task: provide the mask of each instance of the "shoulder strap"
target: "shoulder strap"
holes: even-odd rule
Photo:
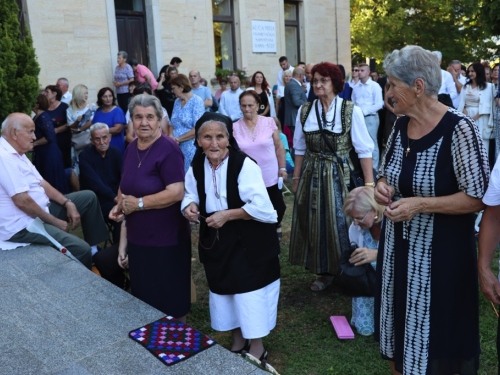
[[[314,102],[307,102],[302,105],[301,112],[301,122],[302,128],[304,128],[305,124],[313,105],[315,105],[316,100],[312,101]]]

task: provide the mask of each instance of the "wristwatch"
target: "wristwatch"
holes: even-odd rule
[[[144,210],[144,207],[143,198],[141,198],[143,197],[139,198],[138,207],[142,210],[140,211]]]

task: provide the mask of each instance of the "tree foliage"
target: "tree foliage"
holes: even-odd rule
[[[443,63],[447,63],[455,58],[464,62],[491,58],[495,52],[496,46],[489,38],[488,29],[483,26],[484,19],[481,15],[482,7],[482,0],[358,0],[351,0],[351,47],[354,58],[360,60],[367,57],[374,57],[380,62],[388,52],[411,44],[420,46],[429,50],[440,50],[443,55]]]
[[[39,91],[38,76],[40,69],[36,59],[32,38],[26,30],[24,38],[21,37],[20,26],[17,16],[19,13],[19,8],[15,0],[0,0],[0,117],[0,122],[9,114],[13,112],[20,112],[29,113],[35,102],[36,97]]]

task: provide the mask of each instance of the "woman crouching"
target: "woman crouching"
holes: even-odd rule
[[[240,150],[232,134],[232,122],[229,117],[213,113],[206,113],[197,121],[195,129],[197,150],[186,175],[185,194],[181,207],[186,218],[193,222],[200,221],[199,249],[200,260],[204,266],[210,291],[210,311],[212,328],[219,331],[232,331],[233,337],[232,352],[242,354],[248,352],[266,367],[268,354],[262,343],[262,337],[266,336],[276,326],[277,308],[280,285],[279,244],[276,234],[277,214],[269,198],[260,169],[255,162]]]

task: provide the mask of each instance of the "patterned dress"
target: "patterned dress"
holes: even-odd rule
[[[343,203],[348,193],[346,184],[349,180],[349,169],[346,163],[339,163],[323,139],[319,130],[309,131],[303,130],[305,137],[307,150],[304,156],[301,175],[294,204],[290,244],[290,263],[304,267],[312,273],[321,274],[336,274],[341,251],[350,247],[348,232],[350,221],[349,217],[345,217],[342,212]],[[325,128],[325,135],[336,150],[337,154],[347,162],[352,145],[351,138],[351,132],[353,108],[352,102],[348,102],[345,115],[342,119],[342,130],[337,133]],[[316,117],[314,108],[307,118]],[[305,111],[301,110],[301,116],[305,116]],[[296,129],[301,124],[297,122]]]
[[[173,132],[173,137],[179,137],[186,133],[195,127],[197,120],[202,116],[205,111],[204,102],[199,96],[193,94],[193,95],[182,108],[181,103],[181,99],[176,99],[173,109],[170,124],[174,129]],[[179,143],[179,145],[181,150],[184,155],[185,174],[188,170],[196,150],[193,139]]]
[[[375,321],[376,337],[380,342],[382,357],[395,361],[396,369],[406,375],[431,374],[476,374],[479,363],[479,322],[476,242],[474,236],[474,214],[450,215],[434,213],[422,213],[414,216],[411,221],[395,223],[387,219],[383,228],[379,245],[377,273],[381,286],[375,297]],[[390,136],[379,173],[395,191],[394,200],[409,197],[445,197],[462,191],[474,198],[481,199],[485,192],[489,178],[487,154],[477,127],[469,118],[453,109],[449,109],[435,128],[421,139],[409,140],[407,135],[408,117],[398,119]],[[407,146],[411,151],[406,155]]]
[[[354,325],[359,334],[367,336],[374,333],[374,297],[352,297],[352,312],[351,325]],[[365,247],[369,249],[378,249],[378,244],[372,237],[369,229],[361,230],[363,238],[363,244],[358,244],[358,247]],[[371,265],[375,270],[377,262],[372,262]]]

